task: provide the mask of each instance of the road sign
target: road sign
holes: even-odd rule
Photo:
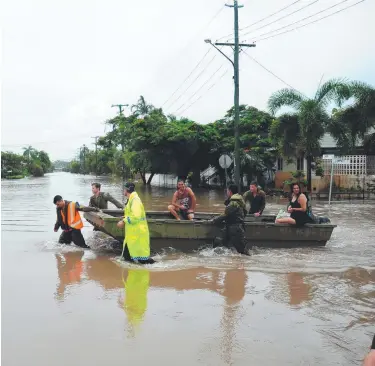
[[[222,155],[221,155],[219,159],[219,163],[221,167],[221,168],[225,169],[229,168],[232,163],[232,160],[228,155],[224,154]]]
[[[324,154],[323,157],[324,160],[333,160],[334,158],[334,154]]]

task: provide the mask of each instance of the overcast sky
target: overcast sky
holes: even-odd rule
[[[53,159],[72,159],[82,144],[93,146],[91,137],[104,134],[104,120],[115,116],[116,110],[110,106],[117,103],[134,104],[141,94],[152,104],[163,107],[167,113],[182,114],[200,123],[207,123],[222,117],[233,102],[232,68],[229,62],[209,45],[203,42],[207,38],[224,41],[230,40],[233,27],[233,9],[224,6],[224,0],[144,0],[140,1],[120,0],[4,0],[2,9],[3,23],[2,44],[2,150],[20,151],[27,145],[46,150]],[[359,1],[349,0],[329,10],[276,32],[271,32],[339,3],[344,0],[301,0],[287,9],[271,17],[269,15],[290,4],[296,0],[243,0],[244,7],[239,10],[240,30],[266,17],[267,19],[241,31],[241,41],[257,41],[257,47],[246,50],[251,56],[286,82],[305,94],[312,95],[322,78],[344,77],[361,80],[375,85],[375,0],[367,0],[349,9],[303,28],[268,39],[262,39],[327,15]],[[240,58],[240,102],[264,109],[271,94],[286,85],[243,54]],[[168,103],[164,104],[210,48],[209,52],[195,71]],[[231,56],[231,49],[226,46],[225,51]]]

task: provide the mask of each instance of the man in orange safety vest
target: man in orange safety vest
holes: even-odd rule
[[[72,240],[75,245],[84,248],[90,248],[86,244],[83,236],[81,230],[83,227],[83,223],[79,211],[87,212],[92,211],[97,212],[101,210],[95,207],[90,207],[80,206],[78,202],[73,202],[64,200],[60,195],[56,195],[53,200],[53,201],[57,208],[57,220],[54,227],[54,231],[57,232],[60,227],[61,227],[63,231],[59,239],[59,244],[71,244]]]

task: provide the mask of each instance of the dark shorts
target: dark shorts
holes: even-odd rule
[[[187,220],[189,220],[188,215],[188,214],[187,210],[179,210],[178,212],[182,219]]]

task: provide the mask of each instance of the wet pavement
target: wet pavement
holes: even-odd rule
[[[335,203],[330,210],[327,204],[314,204],[314,213],[328,215],[337,226],[325,248],[276,249],[255,249],[252,257],[243,257],[228,250],[208,249],[195,253],[185,254],[170,250],[156,255],[156,265],[142,268],[121,262],[111,250],[113,239],[94,231],[86,221],[83,233],[92,250],[82,250],[74,246],[57,245],[58,233],[54,233],[55,211],[52,201],[54,195],[60,194],[66,199],[87,203],[90,195],[90,183],[97,180],[102,181],[103,189],[121,199],[121,184],[115,180],[53,172],[45,177],[2,182],[2,361],[4,366],[23,365],[121,365],[125,364],[189,365],[360,365],[375,333],[375,202]],[[165,210],[174,191],[158,187],[140,187],[139,192],[147,209]],[[196,192],[199,202],[198,211],[223,211],[223,192],[201,190]],[[286,204],[267,204],[266,213],[274,213]]]

